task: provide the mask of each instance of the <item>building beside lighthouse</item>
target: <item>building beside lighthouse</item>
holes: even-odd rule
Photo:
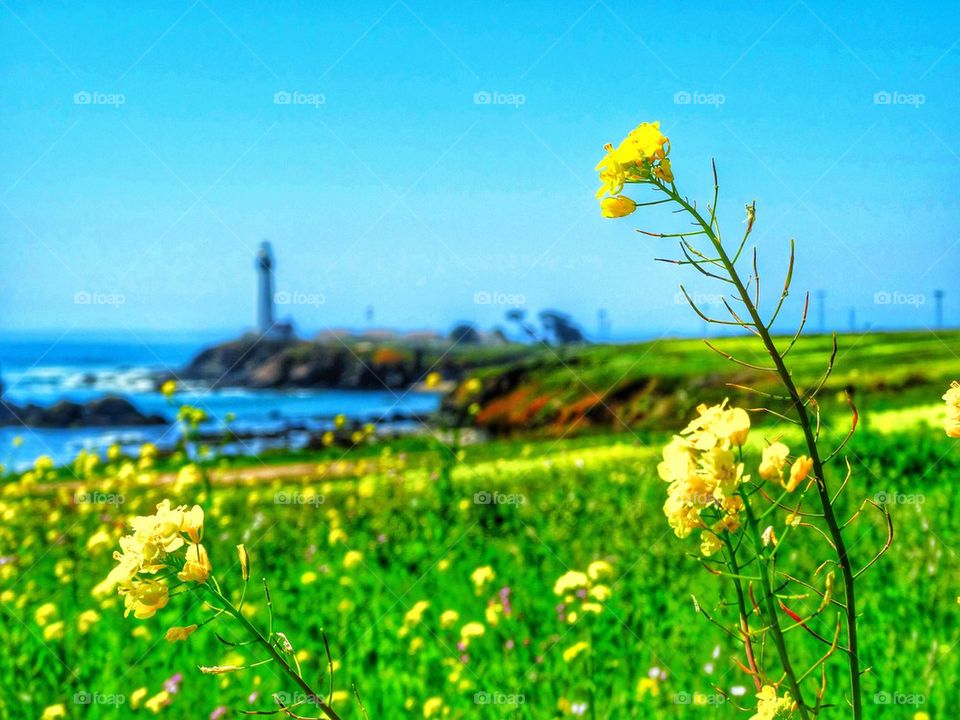
[[[288,321],[279,322],[276,318],[276,311],[275,307],[277,296],[274,290],[274,274],[275,262],[270,241],[264,240],[261,244],[255,259],[255,267],[257,275],[256,320],[256,332],[262,338],[273,340],[287,340],[295,337],[295,331],[292,323]]]

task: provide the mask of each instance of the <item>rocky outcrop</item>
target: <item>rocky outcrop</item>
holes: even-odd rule
[[[180,379],[205,382],[213,387],[282,388],[330,388],[375,390],[404,388],[419,380],[426,370],[422,353],[414,349],[390,349],[365,345],[348,346],[338,342],[279,341],[267,339],[242,338],[202,350],[178,375]],[[158,384],[168,378],[159,377]]]
[[[143,426],[167,424],[167,420],[161,416],[143,414],[127,400],[114,396],[106,396],[83,404],[65,400],[61,400],[47,407],[31,404],[21,407],[0,400],[0,426],[25,425],[29,427],[48,428],[112,427],[119,426]]]

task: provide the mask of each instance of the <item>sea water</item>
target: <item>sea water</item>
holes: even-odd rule
[[[365,422],[388,416],[424,416],[439,407],[438,394],[403,390],[381,390],[375,391],[326,389],[256,390],[240,388],[209,388],[197,383],[182,383],[172,403],[155,390],[154,378],[158,372],[177,373],[201,348],[224,338],[176,337],[92,337],[75,333],[22,336],[0,336],[0,377],[4,386],[4,399],[18,406],[33,403],[46,407],[62,399],[83,403],[107,395],[118,395],[131,401],[142,413],[161,415],[172,424],[142,427],[44,429],[19,426],[0,428],[0,464],[21,469],[39,455],[50,455],[56,462],[68,462],[81,448],[101,450],[115,443],[132,448],[146,442],[171,445],[177,438],[175,415],[181,403],[203,408],[210,419],[205,429],[221,428],[229,413],[235,418],[229,425],[239,433],[271,434],[295,424],[312,430],[329,428],[335,415],[342,413],[350,419]],[[246,439],[231,446],[231,452],[256,453],[278,442],[274,440]],[[397,427],[414,430],[419,421],[396,422]]]

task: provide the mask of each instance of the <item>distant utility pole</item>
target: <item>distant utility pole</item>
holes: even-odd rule
[[[849,309],[849,319],[848,321],[849,325],[849,329],[852,333],[856,331],[856,310],[854,306]]]
[[[374,308],[372,305],[368,305],[365,311],[365,318],[368,326],[372,326],[373,321],[374,317]]]
[[[608,314],[606,309],[602,308],[598,310],[598,329],[599,339],[603,341],[607,341],[609,334],[609,327]]]
[[[945,293],[944,291],[939,289],[934,291],[935,307],[935,327],[939,329],[943,327],[943,300]]]
[[[826,332],[825,305],[826,292],[823,290],[816,291],[816,296],[818,303],[818,319],[819,331],[822,333]]]

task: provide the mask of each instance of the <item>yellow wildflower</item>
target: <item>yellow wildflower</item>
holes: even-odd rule
[[[626,182],[647,182],[655,172],[661,179],[669,178],[672,182],[672,174],[668,165],[662,171],[660,168],[669,152],[669,141],[659,129],[659,123],[642,123],[629,133],[616,149],[610,144],[605,145],[606,155],[596,166],[602,185],[597,194],[598,199],[607,193],[614,195],[618,194]]]
[[[808,476],[813,466],[813,460],[805,455],[804,455],[798,458],[793,464],[791,468],[789,480],[786,485],[786,489],[791,493]]]
[[[430,718],[435,716],[441,714],[444,706],[443,700],[439,697],[431,697],[424,703],[423,710],[423,718]]]
[[[34,618],[37,624],[41,626],[46,626],[57,613],[57,608],[55,604],[51,602],[47,602],[36,609],[34,613]]]
[[[784,444],[780,442],[774,442],[763,450],[761,463],[759,467],[759,474],[764,480],[773,481],[782,481],[783,469],[789,454],[789,448]]]
[[[191,544],[186,551],[186,561],[182,570],[178,575],[178,578],[183,581],[190,581],[200,583],[204,583],[208,578],[212,569],[206,550],[201,544]]]
[[[654,174],[660,179],[668,183],[673,183],[675,178],[672,171],[671,162],[668,158],[664,158],[660,162],[654,169]]]
[[[494,572],[491,566],[487,565],[476,568],[470,575],[471,580],[477,590],[479,591],[496,577]]]
[[[166,690],[164,690],[148,699],[145,704],[145,707],[155,714],[158,713],[171,702],[170,695]]]
[[[137,619],[146,619],[151,617],[160,609],[166,606],[169,600],[169,593],[166,585],[158,581],[150,579],[139,580],[135,579],[120,587],[120,594],[124,597],[126,617],[132,612]]]
[[[611,576],[613,573],[613,568],[611,564],[603,560],[598,560],[591,563],[590,564],[587,569],[587,574],[591,580],[596,580],[605,576]]]
[[[944,423],[944,428],[947,435],[954,438],[960,438],[960,383],[953,381],[950,387],[941,398],[946,402],[947,410],[947,416]]]
[[[62,639],[64,635],[65,625],[64,621],[56,621],[44,627],[42,633],[44,640],[49,641]]]
[[[460,632],[461,640],[465,646],[469,644],[470,640],[475,637],[479,637],[485,635],[485,626],[477,622],[470,622],[463,626]]]
[[[723,543],[719,537],[714,533],[708,530],[704,530],[701,535],[701,552],[705,557],[709,557],[720,551],[723,547]]]
[[[764,685],[757,696],[758,700],[757,712],[750,720],[775,720],[778,718],[787,718],[796,708],[796,704],[791,698],[789,693],[785,693],[784,698],[778,698],[776,688],[769,685]]]
[[[77,617],[78,630],[83,634],[87,633],[91,628],[95,624],[100,621],[100,615],[94,610],[90,609],[80,613]]]
[[[52,705],[45,708],[41,716],[41,720],[57,720],[61,718],[65,718],[67,716],[66,709],[64,704],[55,704],[57,705]]]
[[[584,641],[580,641],[571,646],[563,651],[563,658],[566,663],[570,663],[574,659],[582,653],[589,649],[589,644]]]
[[[177,387],[176,383],[173,379],[169,379],[161,385],[160,390],[164,397],[168,399],[172,398],[176,391]]]
[[[168,629],[165,635],[165,639],[169,642],[184,641],[198,628],[198,625],[193,624],[185,627],[172,627]]]
[[[557,595],[564,595],[570,592],[586,587],[588,584],[588,578],[586,574],[578,571],[569,571],[556,580],[553,592]]]
[[[429,601],[421,600],[414,604],[407,612],[404,617],[404,624],[410,626],[416,625],[422,622],[423,614],[430,606]]]
[[[590,588],[588,592],[589,596],[601,603],[606,602],[612,594],[610,588],[605,585],[597,585]]]
[[[448,628],[456,624],[460,616],[456,610],[445,610],[440,617],[440,623],[442,628]]]
[[[362,562],[363,556],[359,551],[351,550],[345,554],[343,561],[344,568],[348,569],[352,569]]]
[[[637,699],[641,700],[648,695],[652,697],[657,697],[660,692],[659,683],[656,678],[644,677],[638,681],[637,688]]]
[[[148,693],[148,689],[145,687],[140,687],[132,692],[129,699],[131,708],[136,709],[139,707]]]

